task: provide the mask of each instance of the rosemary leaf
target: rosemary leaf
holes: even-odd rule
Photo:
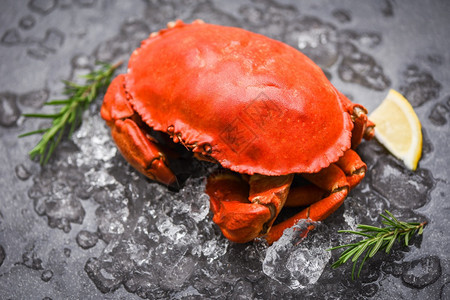
[[[404,238],[405,242],[405,246],[408,246],[410,237],[410,234],[408,234],[413,232],[409,232],[405,234]]]
[[[44,114],[38,113],[24,114],[24,117],[52,119],[52,124],[50,128],[32,131],[20,135],[19,137],[23,137],[43,133],[41,139],[38,143],[29,153],[31,160],[39,156],[39,160],[42,165],[47,163],[61,141],[65,137],[71,138],[74,131],[82,123],[82,114],[96,98],[100,92],[104,90],[109,84],[114,71],[123,63],[119,62],[113,65],[99,62],[100,68],[84,76],[86,80],[85,84],[78,84],[63,79],[65,86],[63,94],[67,95],[67,99],[53,100],[45,103],[45,105],[62,105],[60,112],[53,114]]]
[[[347,262],[350,258],[353,263],[352,270],[352,279],[356,278],[354,277],[358,262],[361,260],[357,273],[357,277],[359,277],[364,263],[375,255],[381,250],[385,250],[386,253],[389,253],[393,246],[396,240],[401,240],[403,238],[406,246],[408,246],[409,242],[414,234],[422,234],[425,226],[427,222],[418,223],[416,222],[408,222],[398,221],[390,212],[386,210],[386,215],[381,214],[382,222],[387,227],[379,227],[361,224],[356,227],[361,231],[345,230],[341,230],[337,232],[352,234],[365,237],[364,239],[357,242],[338,246],[328,249],[328,251],[346,248],[340,255],[339,259],[332,264],[332,268],[336,268]],[[365,253],[362,259],[361,258],[363,253]]]
[[[19,139],[20,138],[36,134],[46,133],[45,132],[50,129],[48,128],[44,128],[46,129],[40,129],[33,131],[32,131],[19,135]]]
[[[390,239],[385,251],[387,253],[389,253],[394,243],[398,236],[399,229],[397,228],[396,228],[393,233],[392,236],[389,236],[389,240]]]
[[[357,235],[361,235],[362,236],[371,238],[375,236],[362,232],[358,231],[346,230],[340,230],[337,232],[342,233],[349,233]]]
[[[356,227],[359,229],[369,232],[373,231],[377,231],[384,232],[385,230],[384,228],[380,228],[373,226],[361,224],[360,224]]]
[[[384,239],[380,238],[379,238],[376,243],[372,249],[369,254],[369,257],[373,257],[378,251],[381,247],[384,241]]]
[[[360,262],[360,266],[358,270],[357,277],[359,278],[362,268],[366,260],[368,259],[369,255],[369,250],[364,257],[361,263]],[[352,280],[356,279],[354,277],[353,271],[352,273]],[[356,261],[355,262],[356,264]]]
[[[70,103],[70,100],[64,99],[66,100],[62,99],[64,100],[55,100],[49,101],[43,104],[46,105],[65,105]]]
[[[353,262],[356,262],[361,254],[365,251],[370,244],[370,240],[366,240],[362,245],[359,250],[355,253],[352,259]]]

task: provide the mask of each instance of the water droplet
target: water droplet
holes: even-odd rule
[[[18,44],[21,42],[21,38],[19,32],[15,27],[14,29],[10,29],[5,32],[1,39],[1,43],[8,46],[13,46]]]
[[[16,125],[16,121],[20,118],[21,112],[19,108],[16,103],[17,95],[9,92],[0,93],[0,125],[6,127],[10,127]]]
[[[403,282],[406,284],[416,288],[423,288],[435,282],[441,275],[441,266],[439,258],[435,256],[429,256],[410,262],[404,263],[406,270],[403,274],[402,277]]]
[[[56,7],[57,1],[58,0],[31,0],[28,5],[31,10],[37,13],[44,15],[48,14]]]
[[[415,65],[410,65],[403,74],[405,78],[405,82],[400,88],[401,93],[403,94],[414,107],[418,107],[431,100],[438,98],[441,90],[442,86],[439,82],[435,80],[431,73],[426,72],[421,70]]]
[[[133,49],[133,48],[129,41],[125,38],[121,36],[117,36],[110,40],[108,40],[100,44],[97,49],[95,55],[97,60],[102,61],[113,61],[122,55],[129,54]]]
[[[27,249],[26,251],[22,256],[22,265],[34,270],[43,270],[42,264],[42,260],[41,259],[37,257],[37,255],[34,251],[34,245]]]
[[[15,167],[15,172],[17,177],[22,180],[27,180],[31,175],[30,171],[28,170],[27,169],[23,164],[20,164]]]
[[[66,232],[69,232],[71,228],[70,223],[74,223],[81,224],[85,216],[85,212],[79,200],[74,199],[73,197],[63,198],[63,199],[45,196],[35,199],[34,204],[34,208],[36,212],[40,215],[46,215],[48,218],[48,225],[53,228],[57,228],[61,229]]]
[[[193,15],[198,16],[202,16],[201,19],[208,23],[211,23],[231,26],[238,23],[235,17],[215,7],[212,3],[208,2],[204,2],[196,6],[192,13]],[[176,6],[173,13],[177,12]]]
[[[19,25],[22,29],[27,30],[31,29],[35,24],[36,22],[35,18],[31,15],[27,15],[27,16],[22,17],[19,22]]]
[[[38,90],[35,90],[19,96],[19,103],[24,106],[26,107],[41,108],[46,101],[48,100],[49,96],[49,90],[47,89],[42,89]]]
[[[39,174],[33,178],[34,184],[28,191],[28,195],[33,199],[34,209],[39,215],[46,216],[50,227],[61,229],[66,232],[69,232],[71,228],[71,223],[82,224],[85,215],[85,211],[81,203],[81,199],[77,197],[76,192],[81,185],[88,189],[89,187],[84,176],[86,175],[73,165],[67,162],[73,159],[74,151],[70,149],[68,151],[66,145],[61,145],[60,150],[63,154],[59,153],[62,157],[56,156],[54,161],[43,168]]]
[[[370,283],[376,281],[377,281],[380,276],[381,272],[380,267],[381,267],[381,263],[377,261],[372,261],[374,262],[369,262],[364,265],[361,271],[359,279],[364,283]]]
[[[400,277],[403,273],[404,269],[402,264],[397,263],[393,262],[385,262],[382,267],[382,270],[384,273],[393,275],[395,277]]]
[[[84,249],[88,249],[93,247],[97,244],[98,240],[98,235],[95,233],[90,232],[85,230],[83,230],[79,232],[76,237],[76,241],[79,246]]]
[[[46,270],[42,272],[41,276],[41,280],[44,280],[42,281],[47,282],[51,280],[53,276],[53,272],[50,270]]]
[[[439,54],[428,54],[425,59],[429,64],[438,66],[443,64],[445,60],[443,56]]]
[[[35,47],[34,47],[27,49],[27,55],[35,59],[42,60],[44,60],[50,52],[50,50],[45,48],[41,46],[37,46]]]
[[[379,215],[384,212],[385,209],[389,209],[389,202],[384,198],[366,188],[365,189],[363,184],[359,186],[362,188],[352,191],[351,197],[351,201],[346,202],[345,204],[351,206],[351,211],[358,217],[355,223],[364,224],[371,224],[379,219]],[[363,191],[364,190],[368,190],[370,191]]]
[[[441,103],[436,103],[438,104],[435,104],[430,113],[428,117],[432,123],[438,126],[442,126],[446,124],[447,124],[447,116],[450,111],[448,107],[445,105]]]
[[[363,297],[367,297],[370,298],[375,296],[379,289],[379,287],[376,283],[373,283],[369,284],[363,285],[362,290],[361,288],[360,293]]]
[[[92,60],[89,56],[82,54],[74,56],[71,60],[71,63],[74,69],[75,68],[79,68],[84,69],[93,67],[92,66]]]
[[[381,10],[382,14],[386,17],[390,17],[394,16],[394,4],[392,3],[395,3],[394,0],[384,0],[383,4],[384,4]]]
[[[377,64],[373,58],[369,55],[359,51],[355,46],[350,43],[345,43],[341,46],[340,50],[343,55],[343,58],[338,68],[338,74],[343,81],[356,83],[375,90],[384,90],[391,84],[390,80],[384,75],[382,67]]]
[[[65,36],[60,30],[53,28],[46,30],[46,35],[43,41],[40,42],[40,45],[50,51],[54,52],[60,48],[64,42]]]
[[[94,283],[99,290],[103,293],[107,293],[116,290],[120,286],[121,280],[117,279],[106,270],[101,268],[99,260],[96,258],[90,258],[86,263],[84,268],[89,277]]]
[[[360,33],[350,30],[345,30],[341,32],[340,33],[340,39],[344,42],[351,41],[355,43],[356,44],[366,47],[372,48],[380,44],[382,39],[380,34],[368,32]]]
[[[317,18],[313,17],[306,17],[298,22],[289,24],[285,38],[287,43],[298,48],[306,55],[319,65],[319,66],[327,68],[333,65],[338,60],[338,41],[336,28],[331,24],[323,22]]]
[[[351,14],[350,12],[346,10],[337,9],[332,12],[332,16],[337,19],[340,23],[347,23],[351,21]]]
[[[429,171],[424,169],[419,169],[414,172],[408,170],[397,163],[392,158],[388,158],[384,160],[379,159],[373,167],[369,175],[371,180],[371,184],[375,190],[386,198],[390,200],[391,204],[395,205],[399,208],[405,208],[416,209],[423,206],[428,200],[429,193],[434,184],[432,177]]]
[[[71,255],[71,249],[67,248],[64,248],[63,253],[64,251],[64,254],[68,259]]]
[[[80,84],[80,85],[84,84],[86,80],[84,77],[85,76],[92,72],[92,70],[89,66],[89,68],[76,68],[72,69],[71,75],[70,78],[71,78],[70,81],[75,83],[76,84]]]
[[[150,30],[148,26],[144,21],[140,20],[128,20],[128,21],[124,23],[121,27],[121,34],[128,38],[129,39],[140,41],[145,39],[148,37]]]

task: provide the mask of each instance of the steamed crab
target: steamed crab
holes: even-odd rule
[[[367,167],[354,150],[363,138],[370,139],[374,134],[374,124],[369,121],[364,107],[353,103],[335,88],[327,79],[319,67],[299,51],[283,43],[242,29],[208,24],[198,20],[188,25],[180,21],[168,23],[168,28],[151,34],[130,57],[127,73],[117,76],[109,86],[100,113],[111,129],[112,136],[121,153],[130,164],[149,178],[168,185],[174,183],[176,178],[170,167],[170,162],[159,142],[151,136],[150,129],[169,135],[173,142],[182,144],[201,160],[216,162],[229,171],[212,174],[207,181],[206,189],[214,215],[213,219],[227,238],[235,242],[248,242],[257,237],[264,237],[271,243],[279,238],[285,228],[293,226],[299,219],[323,220],[340,206],[351,189],[363,179]],[[275,225],[273,224],[284,205],[307,207],[294,216]],[[295,174],[302,175],[310,184],[290,188]]]

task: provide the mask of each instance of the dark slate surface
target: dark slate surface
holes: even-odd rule
[[[19,1],[9,0],[0,2],[0,162],[1,166],[0,231],[0,291],[2,299],[117,299],[162,298],[185,299],[211,298],[224,299],[299,299],[450,299],[449,240],[448,167],[450,106],[449,1],[359,1],[355,0],[335,1],[326,0],[295,3],[268,1],[173,1],[41,0]],[[188,178],[183,189],[176,193],[145,179],[130,168],[117,153],[106,128],[98,116],[100,98],[85,116],[85,121],[72,142],[64,143],[53,160],[44,169],[28,159],[27,154],[39,138],[17,139],[18,134],[46,125],[45,121],[24,119],[20,113],[39,111],[46,100],[61,97],[61,79],[73,80],[92,69],[96,60],[113,62],[127,58],[140,41],[175,18],[191,21],[199,17],[210,22],[241,27],[273,37],[299,48],[317,62],[340,90],[371,110],[379,104],[391,87],[400,90],[412,103],[423,125],[424,138],[424,154],[416,172],[410,172],[375,141],[365,143],[357,150],[369,166],[368,175],[361,185],[350,194],[344,206],[320,226],[302,243],[296,244],[297,235],[291,231],[270,248],[259,242],[236,246],[225,240],[212,222],[207,197],[203,194],[204,179],[211,166],[194,162],[187,163],[188,172],[180,168],[179,177]],[[388,209],[405,220],[428,220],[423,238],[415,239],[411,248],[396,247],[390,255],[379,255],[366,265],[359,280],[350,280],[350,265],[333,271],[329,267],[339,254],[324,251],[329,247],[349,240],[335,232],[362,223],[376,224],[383,209]]]

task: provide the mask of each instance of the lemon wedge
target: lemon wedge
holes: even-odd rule
[[[375,135],[376,139],[390,152],[399,159],[402,160],[409,169],[415,170],[422,153],[422,137],[421,124],[411,105],[405,97],[395,90],[391,89],[386,97],[383,101],[372,113],[368,118],[376,124]]]

